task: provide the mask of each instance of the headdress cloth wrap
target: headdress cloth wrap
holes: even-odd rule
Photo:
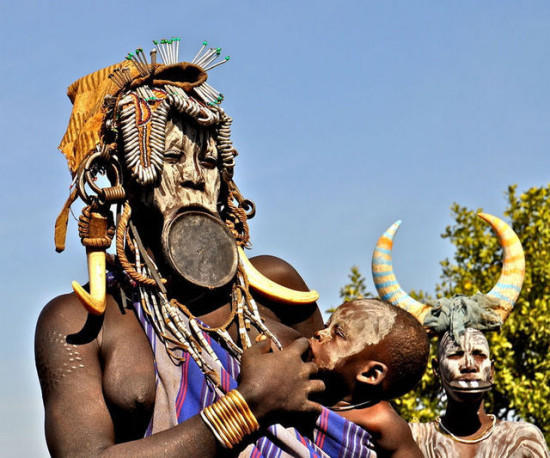
[[[402,308],[414,315],[426,328],[438,334],[449,332],[458,343],[459,337],[467,327],[483,330],[495,329],[501,326],[511,311],[520,293],[525,273],[525,259],[520,240],[510,227],[497,217],[481,212],[478,216],[490,224],[497,235],[503,250],[503,265],[501,274],[495,286],[486,295],[478,293],[471,297],[461,296],[439,299],[433,305],[421,303],[410,296],[400,287],[393,270],[392,253],[393,238],[402,221],[397,221],[387,229],[379,239],[374,250],[372,260],[372,269],[373,279],[379,295],[382,299]]]
[[[229,185],[238,205],[238,222],[246,224],[244,209],[253,205],[250,201],[243,199],[232,180],[234,158],[237,154],[230,139],[231,119],[219,106],[224,96],[206,83],[207,71],[224,63],[229,57],[216,63],[220,49],[206,48],[206,41],[192,62],[178,62],[179,39],[162,41],[151,54],[151,63],[147,62],[142,49],[128,55],[127,60],[94,72],[75,81],[67,90],[73,107],[68,126],[59,148],[66,158],[76,184],[56,221],[55,230],[56,251],[63,251],[70,207],[78,195],[88,204],[80,218],[79,229],[82,242],[86,247],[90,277],[90,292],[85,291],[78,283],[73,282],[73,288],[90,313],[101,314],[105,307],[105,249],[109,247],[115,230],[109,206],[115,203],[127,206],[120,167],[124,165],[131,178],[141,185],[155,185],[158,181],[163,165],[165,125],[169,110],[173,109],[192,118],[201,126],[214,126],[216,131],[216,144],[220,158],[220,172]],[[248,240],[248,230],[246,226],[246,237],[236,240],[240,263],[250,279],[250,285],[273,299],[288,303],[303,304],[315,302],[319,297],[315,291],[294,291],[272,282],[256,270],[247,260],[242,247]],[[112,185],[109,189],[93,186],[97,173],[106,173]],[[86,188],[93,188],[97,195],[89,198]],[[156,63],[156,51],[162,56],[163,64]]]

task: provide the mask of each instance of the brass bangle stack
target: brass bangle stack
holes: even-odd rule
[[[202,410],[200,414],[202,419],[212,432],[218,441],[226,448],[230,449],[241,442],[243,438],[259,429],[259,424],[242,395],[236,390],[232,390],[213,404]]]

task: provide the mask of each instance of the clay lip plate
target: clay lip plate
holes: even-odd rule
[[[494,385],[490,382],[478,380],[456,380],[448,382],[449,387],[456,391],[469,392],[477,392],[486,391],[490,389]]]
[[[169,259],[176,270],[187,280],[194,284],[211,289],[223,286],[229,282],[235,275],[238,263],[238,255],[235,239],[229,230],[222,221],[208,213],[195,209],[179,212],[169,224],[166,233],[165,245]]]

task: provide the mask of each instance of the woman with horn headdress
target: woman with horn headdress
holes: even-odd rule
[[[466,457],[550,457],[549,452],[541,432],[537,427],[529,423],[498,420],[494,414],[486,414],[483,402],[484,395],[493,385],[494,368],[488,343],[482,331],[496,330],[500,327],[509,314],[520,293],[525,271],[525,261],[522,247],[518,237],[510,227],[501,220],[489,214],[479,214],[496,232],[504,253],[502,272],[495,286],[485,295],[479,293],[471,297],[460,296],[440,299],[433,305],[423,304],[410,297],[400,286],[394,274],[392,262],[392,250],[393,238],[401,221],[394,223],[378,240],[373,254],[372,267],[373,278],[380,297],[412,313],[431,332],[440,335],[437,359],[433,361],[434,372],[440,380],[447,397],[446,413],[434,422],[421,424],[414,423],[410,425],[415,439],[425,456],[453,458]]]

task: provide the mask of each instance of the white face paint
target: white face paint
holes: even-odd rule
[[[196,126],[191,122],[182,120],[180,116],[169,118],[166,125],[164,164],[159,185],[153,189],[153,203],[165,217],[174,210],[190,206],[197,206],[205,208],[213,214],[217,215],[217,203],[220,190],[220,174],[217,167],[218,161],[218,154],[214,137],[207,129]]]
[[[467,392],[471,393],[488,391],[491,387],[493,380],[492,367],[488,342],[483,334],[479,331],[468,327],[457,345],[448,332],[443,337],[439,345],[438,355],[440,373],[443,385],[448,390],[455,392]]]
[[[316,332],[314,337],[310,340],[313,360],[321,369],[333,370],[339,363],[343,363],[346,359],[360,352],[368,346],[379,344],[391,330],[395,322],[396,312],[387,306],[375,300],[359,300],[350,303],[346,303],[337,308],[331,317],[326,328]]]

